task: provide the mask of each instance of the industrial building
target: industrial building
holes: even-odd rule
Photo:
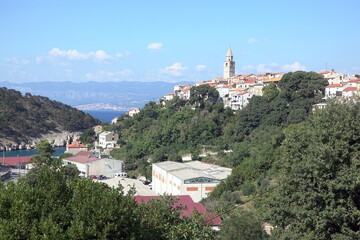
[[[204,162],[194,161],[183,163],[168,161],[155,163],[152,166],[152,185],[153,189],[157,194],[184,195],[190,195],[193,200],[197,202],[204,198],[223,180],[227,178],[231,173],[231,169]]]

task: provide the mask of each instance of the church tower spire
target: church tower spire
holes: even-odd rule
[[[227,79],[235,75],[235,62],[233,60],[233,56],[232,51],[230,45],[229,45],[226,56],[226,59],[224,63],[224,79]]]

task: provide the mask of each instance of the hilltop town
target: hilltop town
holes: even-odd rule
[[[168,101],[172,100],[176,96],[183,100],[190,100],[190,91],[192,87],[206,84],[217,89],[220,98],[223,102],[225,107],[229,107],[233,110],[243,109],[248,104],[250,99],[254,96],[263,96],[263,87],[267,86],[273,83],[277,83],[281,80],[285,73],[286,72],[278,72],[259,74],[258,75],[251,73],[239,75],[235,75],[235,63],[231,49],[229,46],[223,68],[223,78],[215,78],[213,79],[195,83],[194,85],[186,84],[174,85],[174,92],[164,95],[161,100]],[[326,86],[324,103],[317,104],[319,107],[324,106],[326,99],[333,98],[337,98],[354,99],[359,96],[360,76],[355,74],[353,75],[341,73],[337,73],[333,70],[325,70],[318,73],[324,76],[324,78],[328,80],[329,85]]]

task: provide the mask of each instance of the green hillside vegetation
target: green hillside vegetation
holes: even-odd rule
[[[93,126],[99,122],[83,112],[64,104],[49,99],[45,97],[37,96],[33,96],[27,92],[24,96],[18,91],[4,88],[0,88],[0,138],[5,138],[17,142],[26,140],[30,137],[36,138],[45,133],[52,131],[61,131],[63,130],[72,132],[77,131],[83,131]]]
[[[180,161],[180,154],[192,153],[194,158],[234,168],[232,174],[215,189],[203,202],[208,209],[216,212],[224,218],[223,229],[221,235],[223,239],[266,239],[261,230],[261,223],[268,222],[276,227],[271,238],[278,239],[358,239],[360,214],[359,190],[360,190],[358,161],[360,153],[358,149],[360,105],[351,103],[330,103],[327,109],[312,112],[312,105],[322,101],[327,81],[318,73],[301,71],[286,74],[277,84],[271,84],[263,89],[263,96],[254,96],[243,110],[234,112],[223,108],[223,104],[204,94],[192,95],[205,89],[193,88],[189,103],[176,98],[162,105],[151,102],[144,107],[139,114],[131,118],[125,116],[115,125],[110,126],[111,130],[117,131],[121,137],[120,144],[122,148],[114,150],[112,154],[120,159],[124,159],[129,170],[137,174],[144,174],[150,178],[150,166],[153,162],[169,160]],[[199,153],[204,149],[219,152],[216,156],[199,158]],[[214,89],[209,88],[204,91],[214,95]],[[245,217],[247,221],[239,221]],[[232,149],[226,153],[222,151]]]

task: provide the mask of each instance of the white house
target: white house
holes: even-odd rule
[[[102,147],[103,148],[112,148],[116,145],[119,138],[118,134],[108,131],[106,131],[99,134],[99,142],[98,146]]]
[[[118,173],[124,171],[124,162],[120,160],[105,158],[103,159],[99,158],[97,154],[90,151],[82,151],[77,154],[63,159],[63,164],[65,165],[72,164],[76,166],[80,172],[80,175],[87,177],[93,175],[97,176],[101,175],[114,176]]]
[[[236,110],[242,109],[243,108],[249,103],[249,99],[251,98],[249,91],[243,91],[239,93],[238,94],[233,96],[230,102],[230,105],[231,109]]]
[[[166,101],[171,101],[174,97],[174,93],[170,93],[165,95],[164,95],[163,99]]]
[[[342,97],[342,93],[343,91],[347,86],[347,84],[329,84],[329,85],[325,87],[325,98],[331,98]]]
[[[128,113],[129,116],[132,117],[140,112],[140,109],[138,108],[131,108]]]
[[[193,200],[197,202],[204,198],[224,179],[231,174],[231,169],[208,163],[198,161],[194,161],[183,163],[168,161],[155,163],[152,166],[152,186],[154,191],[159,194],[184,195],[190,195]]]

